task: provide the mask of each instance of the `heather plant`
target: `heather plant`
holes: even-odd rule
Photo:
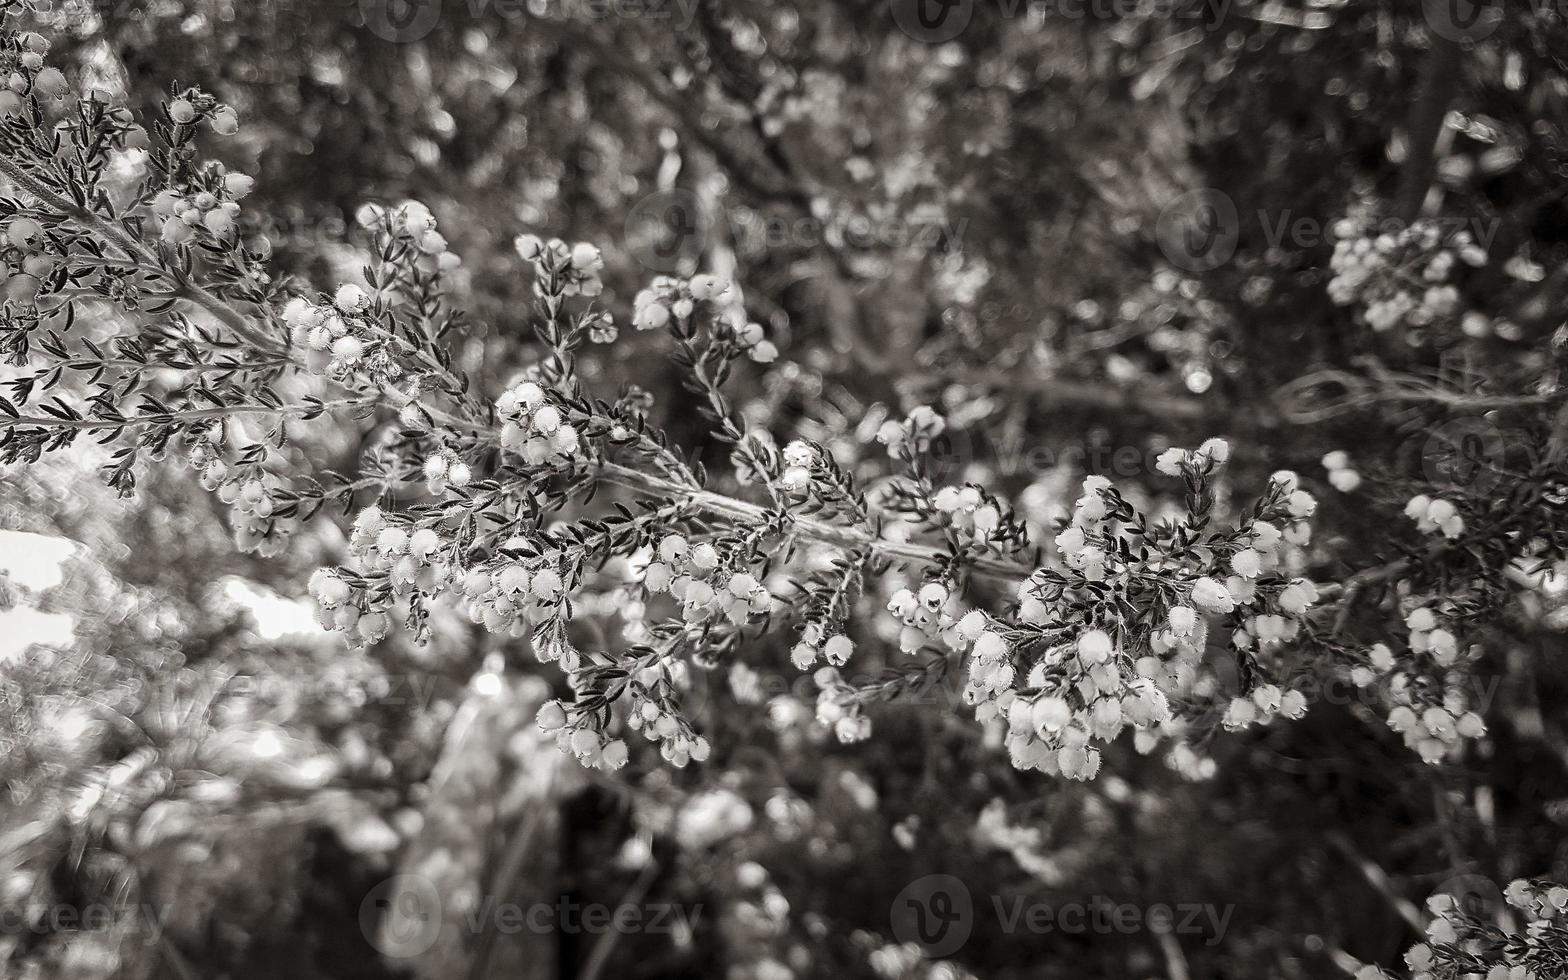
[[[733,753],[692,709],[698,673],[724,678],[740,714],[762,700],[747,690],[760,672],[809,678],[815,712],[804,724],[851,748],[877,738],[878,711],[900,700],[941,712],[929,693],[946,685],[1013,768],[1087,782],[1113,766],[1118,739],[1196,782],[1214,778],[1213,745],[1247,729],[1301,722],[1330,683],[1347,678],[1418,759],[1433,766],[1468,764],[1489,733],[1477,668],[1516,608],[1537,600],[1568,549],[1568,414],[1556,379],[1562,345],[1492,349],[1520,338],[1507,319],[1472,307],[1451,281],[1491,260],[1474,238],[1433,221],[1385,236],[1349,217],[1340,226],[1326,298],[1350,307],[1368,342],[1443,348],[1450,360],[1436,373],[1385,353],[1362,374],[1304,378],[1294,395],[1333,380],[1362,405],[1399,404],[1408,430],[1434,431],[1421,458],[1358,459],[1330,448],[1321,465],[1336,505],[1382,515],[1381,532],[1326,561],[1316,475],[1244,467],[1260,439],[1221,436],[1159,452],[1149,493],[1087,472],[1051,514],[1009,495],[976,448],[992,418],[909,397],[896,413],[814,433],[749,409],[749,395],[789,375],[796,351],[748,312],[743,283],[722,272],[651,276],[627,303],[605,287],[617,243],[570,242],[519,226],[510,262],[529,290],[527,363],[497,386],[453,352],[480,327],[460,310],[462,266],[433,208],[412,200],[367,203],[356,213],[359,275],[321,284],[276,275],[245,202],[262,180],[204,158],[203,147],[241,131],[240,113],[195,86],[171,90],[153,119],[79,90],[49,59],[50,39],[7,26],[0,52],[0,168],[4,274],[0,349],[15,372],[0,399],[0,463],[25,465],[93,443],[108,487],[131,496],[152,466],[186,466],[227,509],[236,549],[279,559],[308,523],[343,525],[340,555],[304,582],[324,627],[356,653],[400,637],[426,644],[439,618],[457,613],[559,672],[533,722],[567,755],[595,774],[700,766]],[[1415,973],[1553,976],[1562,890],[1541,882],[1525,938],[1447,916],[1407,961]],[[661,402],[645,387],[606,379],[599,353],[632,341],[661,349],[682,389]],[[350,473],[315,466],[302,432],[375,430]],[[1467,409],[1511,425],[1502,452],[1442,423]],[[844,454],[842,435],[862,427],[875,452]],[[1523,258],[1506,275],[1520,283],[1536,276]]]
[[[94,97],[71,98],[40,34],[9,32],[5,41],[13,95],[5,125],[7,281],[3,346],[12,363],[33,369],[10,383],[3,410],[5,462],[28,462],[88,437],[112,450],[103,477],[120,493],[134,492],[138,471],[169,456],[192,467],[230,509],[237,547],[275,556],[301,523],[340,509],[351,516],[347,563],[311,577],[323,624],[353,644],[375,643],[400,627],[422,639],[433,603],[451,602],[491,632],[527,639],[536,656],[562,669],[574,698],[546,705],[539,722],[587,766],[624,766],[637,732],[675,766],[706,759],[712,747],[680,709],[685,669],[723,669],[760,635],[783,635],[795,669],[816,671],[819,720],[848,742],[870,735],[869,691],[844,681],[866,616],[892,614],[909,676],[955,670],[979,722],[1003,730],[1015,765],[1084,779],[1099,771],[1100,745],[1131,729],[1138,749],[1204,743],[1216,727],[1235,730],[1308,711],[1314,671],[1339,669],[1384,687],[1389,722],[1423,758],[1436,763],[1485,731],[1462,685],[1485,617],[1509,600],[1505,569],[1528,576],[1562,558],[1563,530],[1544,520],[1563,494],[1558,454],[1494,476],[1520,489],[1514,507],[1481,515],[1482,500],[1416,495],[1407,511],[1429,535],[1404,557],[1316,585],[1308,575],[1316,500],[1293,472],[1278,472],[1251,498],[1225,480],[1232,447],[1222,438],[1160,455],[1157,471],[1182,486],[1179,506],[1136,509],[1108,479],[1094,474],[1048,544],[1035,538],[1006,501],[979,483],[939,484],[935,464],[947,420],[924,405],[879,428],[888,459],[870,491],[820,443],[774,433],[741,417],[726,391],[781,355],[735,300],[740,287],[717,275],[654,278],[621,315],[636,331],[660,331],[713,440],[731,449],[732,473],[712,474],[664,433],[646,396],[596,393],[577,368],[585,347],[617,342],[617,314],[601,305],[600,248],[520,234],[515,250],[533,279],[538,359],[502,392],[479,392],[446,351],[466,321],[450,304],[446,279],[459,265],[430,210],[417,202],[365,206],[358,214],[368,256],[361,280],[319,294],[268,275],[266,241],[242,239],[238,220],[254,179],[200,159],[200,139],[236,133],[237,113],[196,88],[176,92],[146,127]],[[357,473],[312,472],[291,450],[291,433],[390,411],[398,424]],[[570,629],[583,594],[619,595],[625,649],[581,649]],[[131,318],[136,328],[99,343],[72,330],[101,303]],[[120,179],[126,153],[140,153],[146,172],[134,183]],[[1382,615],[1354,619],[1358,604]]]

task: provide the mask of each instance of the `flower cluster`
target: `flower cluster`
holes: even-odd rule
[[[1009,690],[979,705],[976,716],[980,721],[1005,720],[1008,746],[1013,765],[1082,780],[1093,779],[1101,767],[1101,749],[1093,743],[1109,743],[1129,725],[1140,729],[1162,725],[1170,719],[1169,702],[1164,692],[1148,676],[1125,677],[1119,664],[1126,656],[1107,631],[1095,628],[1081,632],[1073,642],[1050,649],[1033,667],[1025,691]],[[1005,639],[998,632],[984,631],[977,638],[972,655],[991,677],[1010,668],[1002,663],[1010,653]]]
[[[947,649],[958,650],[964,646],[960,639],[963,635],[957,615],[961,610],[957,596],[952,594],[946,582],[927,581],[914,590],[902,588],[893,593],[885,608],[902,623],[899,635],[899,648],[906,654],[916,653],[934,641]],[[965,621],[970,628],[984,623],[984,614],[972,610]]]
[[[35,218],[15,217],[5,228],[0,243],[0,283],[4,287],[4,298],[16,301],[29,301],[38,291],[43,280],[56,270],[59,260],[47,250],[49,242],[43,227]]]
[[[1223,720],[1224,727],[1228,730],[1238,730],[1253,724],[1265,724],[1277,715],[1290,719],[1298,719],[1305,714],[1307,707],[1305,696],[1298,690],[1282,691],[1277,685],[1263,684],[1254,688],[1250,697],[1240,697],[1233,699],[1227,707]]]
[[[645,570],[643,583],[651,593],[667,592],[682,604],[684,620],[689,624],[701,624],[720,616],[738,626],[747,622],[751,616],[766,613],[772,607],[773,597],[750,571],[733,567],[712,543],[702,542],[693,545],[681,534],[668,534],[660,541],[657,548],[657,560],[650,563]]]
[[[648,287],[638,292],[633,300],[633,326],[640,331],[673,329],[678,332],[686,330],[699,303],[717,304],[734,295],[735,291],[728,279],[710,274],[700,274],[688,280],[665,276],[656,277]],[[766,338],[764,328],[758,323],[747,320],[735,310],[714,318],[712,329],[715,336],[727,340],[754,362],[771,363],[778,358],[778,348]]]
[[[1002,510],[990,495],[976,485],[971,484],[961,487],[944,485],[933,497],[933,504],[938,511],[947,516],[950,525],[965,536],[980,542],[987,542],[991,535],[998,530],[1003,521]]]
[[[1430,763],[1438,762],[1468,739],[1477,739],[1486,733],[1482,716],[1470,709],[1460,673],[1449,670],[1474,652],[1462,650],[1454,633],[1439,625],[1436,613],[1428,606],[1419,606],[1406,614],[1410,659],[1398,669],[1390,670],[1393,654],[1385,644],[1375,645],[1368,658],[1374,666],[1389,672],[1388,696],[1394,705],[1387,718],[1390,728],[1402,735],[1406,745]]]
[[[428,207],[417,201],[410,200],[389,208],[373,203],[362,205],[356,213],[356,220],[362,228],[384,234],[391,242],[408,247],[415,253],[414,264],[422,273],[431,274],[450,272],[461,264],[460,256],[449,250],[447,239],[437,229],[437,221]]]
[[[541,706],[537,720],[540,730],[555,736],[558,748],[574,756],[585,766],[613,772],[625,765],[629,757],[629,751],[624,739],[610,737],[588,725],[574,725],[569,722],[570,706],[553,699]]]
[[[1221,720],[1226,728],[1242,728],[1281,715],[1295,719],[1307,709],[1304,695],[1265,680],[1263,659],[1275,657],[1284,643],[1295,636],[1320,595],[1311,581],[1287,574],[1288,547],[1308,542],[1315,502],[1288,471],[1275,474],[1253,517],[1229,532],[1195,533],[1208,525],[1213,473],[1228,460],[1229,446],[1217,438],[1192,451],[1176,448],[1161,455],[1160,469],[1182,477],[1189,490],[1187,521],[1160,526],[1136,513],[1104,477],[1090,476],[1056,540],[1068,571],[1040,568],[1019,587],[1016,623],[1009,624],[976,610],[960,616],[953,626],[956,642],[970,650],[969,679],[964,695],[982,721],[1005,720],[1009,750],[1017,766],[1089,779],[1098,771],[1101,746],[1129,727],[1137,731],[1136,745],[1143,751],[1182,728],[1171,707],[1172,698],[1195,693],[1213,617],[1231,623],[1230,643],[1243,668],[1246,691],[1227,705]],[[897,610],[942,629],[950,619],[939,615],[948,593],[940,587],[912,601],[901,593]],[[919,629],[905,641],[906,650],[925,638]]]
[[[851,744],[866,740],[872,733],[872,720],[863,712],[858,690],[844,680],[838,669],[833,666],[823,666],[815,671],[812,678],[819,691],[816,707],[816,719],[818,723],[828,727],[842,744]]]
[[[282,479],[252,464],[232,465],[224,460],[224,427],[220,421],[188,430],[185,439],[185,462],[198,473],[203,489],[214,492],[222,502],[233,508],[233,523],[236,548],[245,552],[273,558],[282,553],[299,522],[296,516],[281,514],[289,505]]]
[[[1349,455],[1340,449],[1325,454],[1321,462],[1327,472],[1330,484],[1341,493],[1351,493],[1361,485],[1362,479],[1360,473],[1353,468]]]
[[[0,91],[0,119],[22,115],[26,110],[26,97],[31,96],[41,100],[55,101],[65,98],[70,89],[64,74],[57,68],[44,65],[44,60],[52,45],[48,39],[34,32],[24,32],[14,35],[14,43],[0,54],[0,69],[5,69],[6,85]]]
[[[166,188],[155,195],[149,205],[149,210],[157,221],[161,240],[169,245],[185,245],[196,239],[203,230],[219,245],[231,244],[237,237],[237,221],[240,210],[239,202],[255,187],[253,178],[238,172],[213,173],[208,182],[212,188],[181,190]]]
[[[941,435],[946,429],[946,419],[927,405],[914,408],[903,420],[889,419],[881,424],[876,435],[877,440],[886,446],[890,456],[897,457],[900,453],[909,451],[911,447],[918,447]]]
[[[145,384],[141,367],[170,359],[162,330],[142,330],[107,355],[47,351],[79,371],[117,362],[84,412],[60,400],[8,406],[0,446],[14,460],[96,430],[124,440],[119,471],[182,435],[204,482],[232,507],[241,546],[275,554],[293,526],[331,497],[348,508],[369,487],[382,502],[403,498],[406,510],[370,506],[355,519],[346,567],[317,573],[311,584],[325,625],[370,644],[400,623],[423,639],[431,602],[443,596],[492,633],[531,640],[538,657],[561,665],[577,699],[542,712],[540,723],[586,764],[616,769],[627,758],[625,731],[638,730],[675,764],[706,758],[710,748],[682,716],[676,679],[688,664],[732,667],[731,684],[749,691],[769,655],[816,673],[818,719],[850,742],[870,734],[867,705],[961,671],[964,698],[1017,766],[1089,779],[1105,745],[1129,730],[1139,751],[1170,742],[1170,763],[1185,772],[1213,771],[1193,749],[1218,727],[1239,729],[1305,711],[1298,648],[1349,659],[1358,682],[1388,682],[1395,726],[1423,757],[1434,758],[1485,728],[1456,692],[1464,652],[1454,634],[1475,617],[1467,600],[1410,612],[1407,654],[1342,643],[1345,615],[1327,630],[1318,587],[1305,576],[1317,501],[1292,472],[1277,472],[1257,499],[1234,505],[1218,481],[1231,453],[1223,438],[1161,452],[1155,468],[1182,485],[1141,512],[1105,476],[1089,475],[1064,518],[1049,527],[1061,560],[1045,563],[1031,541],[1047,521],[1022,522],[974,471],[945,483],[922,456],[949,426],[931,406],[867,420],[895,465],[859,457],[845,470],[830,450],[855,420],[809,423],[822,442],[773,442],[762,402],[740,403],[723,389],[741,356],[766,364],[779,353],[745,314],[739,287],[716,275],[656,279],[632,300],[635,327],[661,331],[714,441],[712,459],[683,455],[655,425],[647,395],[631,386],[613,403],[595,399],[577,360],[583,339],[613,341],[615,319],[598,308],[606,260],[595,245],[520,235],[515,248],[533,267],[538,316],[523,373],[490,404],[442,345],[463,320],[445,309],[442,275],[459,264],[429,209],[416,202],[362,208],[356,216],[377,247],[361,281],[286,303],[247,250],[233,247],[250,177],[196,161],[194,124],[232,133],[234,111],[191,89],[171,100],[153,161],[166,173],[138,198],[144,221],[119,221],[86,186],[69,207],[50,203],[61,143],[30,122],[43,117],[36,102],[61,87],[43,65],[41,39],[20,34],[0,49],[11,95],[30,121],[6,126],[37,160],[14,176],[29,202],[7,210],[2,257],[15,278],[78,284],[114,302],[90,269],[123,264],[139,282],[176,281],[166,305],[201,307],[214,336],[178,340],[223,352],[209,364],[180,349],[178,369]],[[1487,259],[1467,238],[1424,227],[1377,236],[1351,221],[1336,254],[1335,298],[1368,303],[1367,320],[1380,329],[1458,319],[1458,267]],[[381,404],[396,412],[356,476],[286,484],[270,454],[293,437],[282,419],[312,420],[342,408],[365,418]],[[130,120],[95,102],[75,122],[74,150],[129,144]],[[839,672],[880,635],[904,653],[874,694]],[[618,637],[580,654],[567,637],[571,613],[613,608],[624,624]],[[1407,511],[1423,530],[1455,539],[1466,532],[1456,504],[1420,497]],[[264,439],[225,448],[225,415],[263,418]],[[1361,480],[1343,451],[1322,457],[1330,485],[1349,493]],[[881,597],[893,619],[864,630],[850,624],[864,597]],[[1380,610],[1437,588],[1369,577],[1386,588]],[[92,266],[76,244],[104,236],[117,256]],[[736,471],[715,480],[705,464],[729,451]],[[357,396],[328,402],[315,392],[337,382]],[[609,569],[640,568],[640,589]],[[325,379],[299,376],[296,358]]]
[[[341,285],[330,302],[314,303],[299,296],[290,300],[283,310],[283,320],[296,335],[296,342],[313,353],[310,363],[314,368],[339,379],[346,379],[357,372],[384,383],[396,382],[404,374],[389,336],[380,326],[375,316],[371,297],[363,287],[350,283]]]
[[[568,591],[568,582],[576,579],[579,570],[569,554],[548,550],[531,559],[497,557],[469,568],[458,577],[454,576],[457,589],[466,600],[470,620],[485,627],[489,632],[517,637],[527,635],[530,628],[554,621],[562,614]],[[580,655],[563,641],[551,641],[536,636],[534,651],[539,660],[559,662],[564,670],[573,671],[580,665]],[[511,539],[502,547],[520,550],[528,545],[525,539]]]
[[[503,448],[522,456],[530,465],[565,465],[578,455],[582,447],[581,437],[577,428],[566,420],[561,410],[547,401],[546,390],[534,381],[523,381],[502,393],[495,402],[497,416],[502,422],[500,437]]]
[[[815,623],[808,623],[802,632],[802,637],[791,649],[791,661],[798,669],[807,670],[821,658],[834,667],[843,667],[853,653],[854,644],[847,635],[836,633],[824,639],[822,625]]]
[[[348,546],[355,565],[348,575],[329,569],[318,570],[311,579],[310,592],[319,604],[322,627],[348,632],[360,643],[374,643],[387,635],[391,628],[397,602],[419,589],[428,591],[449,578],[451,567],[443,554],[445,543],[436,529],[415,526],[387,513],[377,506],[367,507],[356,516]]]
[[[234,109],[195,89],[191,89],[169,102],[166,108],[170,121],[177,126],[193,127],[206,120],[214,133],[225,136],[237,134],[239,127],[239,118]]]
[[[1427,927],[1425,940],[1411,947],[1404,956],[1412,980],[1447,980],[1462,977],[1483,980],[1545,980],[1568,975],[1568,887],[1549,880],[1514,879],[1489,903],[1485,895],[1437,893],[1427,900],[1426,909],[1433,917]],[[1387,980],[1388,974],[1372,964],[1357,970],[1354,980]],[[1507,918],[1505,905],[1524,916],[1524,928],[1518,931],[1510,922],[1507,928],[1499,924]]]
[[[662,680],[660,667],[644,668],[639,687],[634,685],[630,708],[626,716],[626,724],[629,729],[640,732],[648,741],[658,744],[661,758],[678,768],[682,768],[692,761],[705,762],[711,754],[711,744],[706,737],[695,733],[681,715],[676,705],[655,695]]]
[[[427,456],[423,464],[422,471],[430,492],[434,494],[444,494],[449,487],[461,490],[467,487],[473,478],[472,470],[468,463],[454,454],[444,450],[440,450]]]
[[[1380,233],[1370,218],[1351,216],[1336,222],[1333,229],[1336,241],[1330,264],[1333,275],[1327,290],[1335,303],[1342,305],[1361,304],[1363,320],[1377,332],[1386,332],[1398,326],[1420,329],[1443,323],[1461,323],[1468,334],[1474,319],[1462,316],[1459,290],[1449,281],[1458,263],[1477,268],[1486,264],[1488,255],[1465,229],[1447,233],[1433,221],[1420,221]]]
[[[696,734],[683,717],[672,695],[671,666],[661,660],[636,670],[626,686],[627,696],[624,714],[606,712],[601,693],[591,688],[580,689],[576,703],[547,702],[537,716],[541,730],[555,735],[558,745],[585,765],[608,770],[618,769],[627,762],[629,754],[626,742],[610,733],[621,728],[639,733],[648,741],[658,745],[661,758],[679,769],[694,761],[701,763],[709,758],[713,747],[706,737]]]
[[[818,462],[818,453],[814,447],[802,440],[794,440],[785,446],[782,452],[784,468],[777,483],[780,490],[793,494],[806,494],[813,484],[813,468]]]
[[[605,266],[599,248],[585,241],[571,245],[560,239],[541,240],[537,235],[525,234],[515,238],[514,246],[519,256],[533,265],[537,276],[547,277],[553,274],[561,277],[560,289],[561,295],[595,297],[602,293],[604,284],[599,276]]]
[[[1462,536],[1465,530],[1465,522],[1453,503],[1443,498],[1433,498],[1423,494],[1413,497],[1407,504],[1404,511],[1405,515],[1416,522],[1418,530],[1424,533],[1431,534],[1441,533],[1445,538],[1452,539]]]

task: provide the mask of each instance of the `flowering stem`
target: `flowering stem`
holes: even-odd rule
[[[685,497],[698,509],[743,523],[756,523],[768,520],[772,512],[761,506],[713,492],[689,487],[614,463],[603,462],[598,471],[607,482],[629,489],[659,495],[676,495]],[[849,551],[867,552],[896,560],[932,567],[943,567],[950,561],[946,551],[930,547],[875,539],[870,533],[846,528],[808,518],[792,517],[790,523],[793,530],[803,537]],[[975,562],[974,570],[983,576],[1017,583],[1028,577],[1033,568],[999,559],[981,558]]]
[[[144,424],[162,425],[177,421],[203,420],[245,414],[305,415],[345,407],[362,407],[370,403],[364,400],[347,399],[339,401],[277,406],[233,406],[165,412],[133,417],[60,418],[33,416],[0,416],[0,429],[29,426],[77,429],[115,429]]]
[[[32,196],[102,237],[142,267],[154,271],[175,283],[179,297],[207,311],[240,338],[269,353],[278,351],[274,341],[254,329],[243,314],[196,283],[166,269],[157,256],[117,224],[102,217],[86,207],[77,205],[51,190],[14,162],[0,155],[0,172]]]

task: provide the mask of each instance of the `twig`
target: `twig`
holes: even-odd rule
[[[1384,869],[1361,853],[1347,835],[1339,831],[1328,833],[1328,841],[1354,865],[1363,877],[1394,911],[1417,933],[1425,933],[1425,924],[1417,906],[1400,895],[1394,887],[1390,878]]]

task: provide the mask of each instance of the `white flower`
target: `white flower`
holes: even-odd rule
[[[907,421],[912,430],[919,434],[929,437],[940,435],[946,429],[946,421],[944,417],[928,406],[922,405],[916,407],[909,413]]]
[[[600,758],[600,767],[612,770],[620,769],[626,765],[629,757],[629,751],[624,739],[611,739],[603,748]]]
[[[349,283],[341,286],[335,296],[334,303],[339,310],[345,313],[358,313],[368,305],[369,299],[363,288],[355,284]]]
[[[985,613],[980,610],[971,610],[958,621],[956,628],[961,637],[971,642],[978,638],[988,625],[988,619]]]
[[[1278,527],[1270,523],[1260,521],[1251,525],[1250,529],[1253,546],[1264,551],[1271,551],[1277,547],[1282,539],[1282,534]]]
[[[1432,502],[1430,498],[1425,495],[1417,495],[1408,501],[1404,510],[1406,516],[1415,520],[1420,520],[1427,517]]]
[[[1306,713],[1307,707],[1306,698],[1300,691],[1292,690],[1285,693],[1280,700],[1279,713],[1288,719],[1295,720],[1301,718]]]
[[[540,729],[545,732],[551,732],[561,729],[566,724],[567,718],[566,710],[560,701],[556,700],[546,701],[540,708],[537,717],[537,722]]]
[[[332,571],[328,569],[318,569],[311,577],[309,589],[316,600],[322,605],[330,608],[339,604],[346,600],[351,592],[349,586]]]
[[[845,634],[840,634],[830,637],[823,645],[822,650],[829,662],[836,666],[842,666],[846,663],[853,651],[853,643]]]
[[[668,563],[677,563],[686,557],[689,549],[687,540],[679,534],[671,534],[666,536],[661,540],[658,548],[660,557],[664,561]]]
[[[593,272],[603,267],[604,263],[599,249],[591,244],[585,242],[576,244],[572,249],[570,258],[572,266],[579,271],[588,272]]]
[[[716,299],[728,290],[730,285],[728,280],[712,275],[697,275],[690,282],[690,290],[694,300],[705,301]]]
[[[1292,516],[1298,518],[1306,518],[1312,516],[1316,509],[1317,503],[1315,499],[1311,494],[1304,490],[1298,489],[1290,492],[1286,500],[1286,507]]]
[[[1316,599],[1316,588],[1309,588],[1310,583],[1299,581],[1292,583],[1282,590],[1278,599],[1280,609],[1290,615],[1298,616],[1305,612]]]
[[[779,480],[780,487],[788,492],[797,493],[806,491],[811,483],[811,471],[803,466],[789,466],[784,469]]]
[[[1239,550],[1230,558],[1230,566],[1237,575],[1249,579],[1256,577],[1260,573],[1262,556],[1258,551],[1248,548]]]
[[[210,124],[214,132],[220,135],[233,135],[239,130],[239,120],[235,110],[227,106],[219,106],[210,117]]]
[[[1207,458],[1217,465],[1221,465],[1227,462],[1230,454],[1230,447],[1228,442],[1221,438],[1215,437],[1207,440],[1197,449],[1197,454]]]
[[[1078,637],[1076,645],[1079,656],[1088,663],[1101,663],[1108,659],[1112,654],[1114,646],[1110,636],[1105,631],[1098,629],[1091,629],[1083,633]]]
[[[331,351],[336,358],[346,362],[353,362],[358,360],[363,352],[363,344],[358,338],[345,335],[332,342]]]
[[[1238,697],[1231,701],[1222,719],[1223,726],[1228,730],[1235,730],[1246,727],[1254,722],[1257,717],[1257,708],[1253,701],[1247,698]]]
[[[1426,635],[1428,650],[1441,665],[1448,666],[1452,664],[1457,656],[1457,640],[1451,632],[1445,629],[1437,628]]]
[[[975,643],[973,653],[976,658],[983,661],[996,661],[1006,657],[1009,651],[1008,645],[1004,638],[998,633],[988,631],[980,634]]]
[[[1182,467],[1187,461],[1188,455],[1185,449],[1173,447],[1164,451],[1157,457],[1156,468],[1158,472],[1167,476],[1180,476]]]
[[[544,244],[539,236],[531,234],[523,234],[516,237],[514,241],[514,246],[520,257],[527,261],[532,262],[538,260],[543,254]]]
[[[559,574],[551,569],[542,569],[535,573],[530,585],[530,593],[537,598],[546,602],[554,602],[559,596],[563,587],[563,583]]]
[[[670,320],[670,312],[664,305],[653,303],[648,305],[637,308],[634,314],[633,323],[634,328],[640,331],[656,330],[664,328]]]
[[[1086,537],[1082,529],[1077,527],[1069,527],[1055,537],[1055,543],[1060,551],[1067,555],[1075,555],[1081,552],[1087,545]]]
[[[1196,610],[1189,606],[1174,606],[1169,609],[1168,620],[1172,632],[1179,636],[1189,636],[1196,627],[1198,617]]]
[[[801,440],[795,440],[784,446],[783,455],[786,463],[791,466],[800,467],[809,467],[816,461],[816,451],[811,445]]]
[[[1359,487],[1362,481],[1360,474],[1354,470],[1346,468],[1341,468],[1333,471],[1329,474],[1329,483],[1338,491],[1342,493],[1351,493]]]
[[[694,567],[700,571],[706,572],[716,568],[719,562],[719,555],[716,549],[710,544],[704,543],[697,546],[691,553],[691,561]]]
[[[1193,583],[1191,598],[1193,604],[1209,612],[1216,613],[1230,613],[1234,607],[1234,599],[1222,584],[1209,577],[1201,577]]]

